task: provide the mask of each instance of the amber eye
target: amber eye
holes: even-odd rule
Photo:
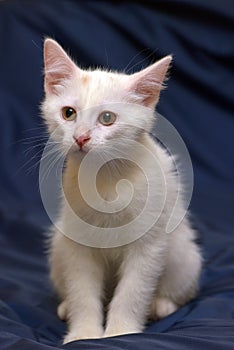
[[[100,123],[106,126],[112,125],[115,122],[116,118],[116,114],[110,111],[106,111],[102,112],[99,116],[98,119]]]
[[[77,114],[74,108],[67,106],[68,107],[63,107],[62,110],[62,115],[64,119],[68,121],[72,121],[75,120],[75,119],[77,115]]]

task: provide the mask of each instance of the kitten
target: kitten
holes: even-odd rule
[[[195,235],[186,216],[170,235],[165,231],[177,194],[176,178],[173,169],[172,160],[162,147],[148,135],[154,119],[154,111],[171,59],[170,55],[137,73],[129,75],[99,70],[86,71],[79,68],[56,42],[46,38],[44,49],[45,77],[45,99],[42,105],[43,116],[52,135],[57,130],[55,138],[68,153],[63,177],[65,200],[63,199],[58,222],[52,229],[53,233],[50,252],[51,278],[61,300],[58,310],[58,316],[68,321],[68,332],[64,339],[64,343],[79,339],[109,337],[129,333],[142,332],[148,318],[156,320],[165,317],[196,295],[201,267],[201,257],[199,249],[194,241]],[[92,159],[86,163],[90,166],[107,155],[107,163],[100,167],[96,180],[97,191],[101,198],[99,203],[93,189],[89,190],[92,172],[88,170],[83,177],[83,188],[77,184],[77,174],[88,155]],[[69,208],[86,223],[85,230],[74,219]],[[99,230],[106,228],[110,234],[99,243]],[[126,235],[118,235],[118,231],[130,223],[130,229],[126,231]],[[145,203],[147,194],[153,204],[145,210]],[[144,208],[145,213],[141,221],[134,221]],[[148,225],[148,221],[156,215],[159,219]],[[119,238],[113,242],[112,227]],[[90,247],[81,241],[87,237],[90,241]],[[88,193],[89,203],[83,196],[82,191]],[[146,191],[151,182],[154,186],[154,190]],[[164,199],[165,202],[162,211],[160,206]],[[162,189],[166,183],[166,195]],[[128,182],[120,182],[126,178]],[[129,181],[132,187],[129,191]],[[140,231],[146,228],[146,232]]]

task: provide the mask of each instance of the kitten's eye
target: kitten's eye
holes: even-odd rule
[[[99,115],[98,119],[100,123],[106,126],[112,125],[115,122],[116,118],[116,114],[112,112],[109,111],[105,111],[103,112]]]
[[[62,115],[64,119],[68,121],[72,121],[75,120],[75,119],[77,115],[77,114],[74,108],[67,106],[69,107],[63,107],[62,110]]]

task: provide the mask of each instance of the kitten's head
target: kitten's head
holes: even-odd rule
[[[45,99],[42,105],[42,111],[50,133],[54,134],[54,138],[65,148],[79,153],[83,153],[99,146],[109,150],[113,147],[128,145],[128,139],[137,140],[142,133],[150,131],[154,117],[154,109],[158,101],[165,77],[167,71],[172,58],[168,56],[137,73],[129,75],[100,70],[88,71],[80,69],[68,56],[57,42],[46,38],[44,49],[45,79],[44,85],[45,89]]]

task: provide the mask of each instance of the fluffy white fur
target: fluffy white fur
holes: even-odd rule
[[[127,161],[115,161],[101,169],[97,179],[97,188],[105,200],[113,200],[116,195],[116,183],[124,177],[133,184],[134,194],[131,204],[119,215],[113,214],[103,214],[92,209],[84,201],[77,185],[77,174],[84,152],[80,152],[73,139],[87,131],[91,131],[91,139],[83,146],[85,152],[102,145],[103,149],[111,152],[112,147],[121,148],[127,153],[134,152],[128,140],[135,140],[143,145],[157,157],[165,176],[167,188],[167,194],[164,209],[160,218],[150,230],[139,239],[127,245],[114,248],[94,248],[78,244],[53,228],[50,255],[51,277],[61,300],[58,310],[59,317],[68,321],[68,331],[63,343],[80,339],[107,337],[130,333],[142,332],[147,318],[158,319],[166,316],[191,299],[196,294],[201,266],[201,258],[199,250],[194,241],[195,235],[186,216],[181,223],[171,234],[167,234],[165,229],[177,194],[176,180],[173,171],[172,161],[166,152],[148,135],[154,118],[154,111],[171,58],[169,56],[136,74],[128,75],[98,70],[92,71],[85,71],[76,66],[59,45],[48,38],[45,42],[45,88],[46,96],[42,108],[45,120],[51,133],[57,128],[60,132],[56,139],[65,150],[70,148],[64,174],[64,190],[70,205],[78,215],[94,225],[104,227],[118,226],[136,215],[144,206],[144,196],[147,190],[145,177],[138,167]],[[97,122],[97,115],[107,108],[120,116],[113,125],[106,127]],[[62,203],[62,207],[59,219],[64,231],[74,224],[69,216],[66,203]],[[80,114],[75,121],[66,121],[61,116],[61,109],[65,106],[71,106]],[[144,160],[144,168],[149,175],[156,178],[157,174],[151,158],[146,156]],[[153,214],[158,210],[156,200],[155,206],[151,208]],[[142,116],[142,106],[148,107]],[[158,194],[162,185],[158,182]]]

